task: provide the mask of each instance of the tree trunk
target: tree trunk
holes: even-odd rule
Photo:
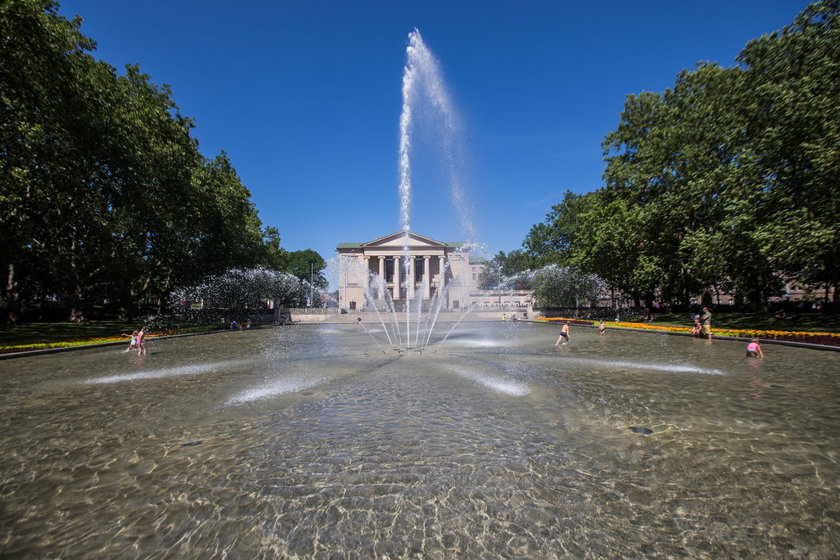
[[[156,304],[156,314],[159,316],[163,314],[165,310],[166,304],[170,290],[171,286],[171,280],[172,272],[173,271],[169,270],[166,276],[166,278],[158,293],[158,296]]]
[[[4,298],[6,305],[6,323],[9,325],[16,325],[20,320],[20,293],[18,289],[18,283],[15,277],[14,263],[9,263],[7,269],[7,282],[6,282]]]
[[[768,301],[769,299],[769,291],[767,288],[767,279],[762,276],[759,280],[759,288],[757,288],[755,292],[756,300],[754,305],[756,310],[762,313],[769,313],[770,309]]]
[[[76,283],[74,290],[74,295],[68,319],[68,321],[78,323],[84,322],[86,320],[82,301],[82,288]]]

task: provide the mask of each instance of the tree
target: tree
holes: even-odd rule
[[[278,270],[282,270],[285,264],[287,257],[287,252],[281,247],[281,237],[278,229],[271,226],[265,226],[262,232],[262,255],[259,261],[260,265],[270,269]]]
[[[264,268],[253,268],[249,269],[234,269],[205,277],[198,283],[173,290],[169,295],[169,306],[185,319],[197,322],[212,323],[217,321],[220,313],[237,318],[242,318],[262,311],[266,300],[273,300],[276,306],[283,307],[299,306],[311,292],[309,284],[290,274]]]
[[[494,259],[498,259],[502,266],[502,271],[505,276],[511,277],[528,271],[536,267],[536,260],[529,253],[522,249],[517,249],[506,255],[501,250]]]
[[[804,283],[824,283],[835,288],[835,302],[840,295],[840,229],[840,131],[840,1],[828,0],[811,4],[788,26],[781,31],[750,41],[738,58],[745,69],[746,86],[752,92],[748,138],[750,148],[744,166],[749,183],[762,189],[762,214],[765,218],[756,228],[756,242],[786,276]]]
[[[684,297],[702,287],[722,282],[736,268],[712,263],[708,265],[694,253],[704,247],[695,241],[720,234],[719,225],[726,215],[731,192],[727,187],[737,174],[738,150],[743,142],[743,105],[742,72],[739,68],[725,69],[713,64],[700,64],[694,72],[682,71],[673,87],[662,94],[644,93],[638,96],[629,96],[618,129],[607,136],[604,143],[608,163],[606,173],[608,199],[626,201],[637,218],[638,235],[637,256],[631,281],[635,291],[649,299],[658,290],[665,298]],[[725,259],[731,255],[715,253],[715,259]]]
[[[552,264],[535,271],[532,279],[535,299],[544,307],[580,307],[585,304],[590,305],[597,305],[598,299],[604,288],[604,282],[595,275],[585,273],[571,267],[562,267]]]
[[[604,141],[608,156],[607,189],[648,215],[644,244],[634,284],[639,288],[661,274],[660,291],[673,294],[706,286],[726,285],[750,299],[755,306],[765,306],[768,297],[777,292],[781,278],[837,284],[840,228],[837,221],[840,178],[838,151],[840,121],[835,117],[840,101],[840,40],[837,0],[812,4],[785,30],[750,42],[739,57],[741,65],[730,69],[702,63],[694,72],[681,72],[673,88],[660,95],[648,93],[629,97],[619,127]]]
[[[533,226],[523,243],[533,266],[552,264],[566,264],[574,258],[573,252],[580,246],[576,238],[582,231],[579,220],[580,216],[589,209],[595,198],[593,193],[577,194],[567,190],[562,202],[552,207],[551,212],[547,214],[543,223]]]
[[[168,86],[157,86],[135,65],[126,66],[124,75],[88,54],[96,45],[80,32],[81,19],[68,20],[57,15],[57,3],[47,0],[11,0],[0,4],[0,204],[0,236],[4,247],[0,260],[5,278],[3,294],[8,323],[19,321],[22,302],[29,298],[55,296],[68,306],[71,320],[83,320],[94,304],[106,302],[123,316],[142,301],[161,312],[169,292],[176,287],[234,267],[250,267],[270,258],[276,260],[279,250],[269,230],[266,238],[251,198],[224,152],[211,160],[202,157],[191,134],[192,120],[181,115]]]
[[[567,194],[542,223],[533,227],[524,244],[531,255],[543,263],[558,263],[601,275],[614,288],[630,294],[637,300],[655,297],[686,301],[701,290],[724,288],[744,296],[756,307],[764,307],[769,297],[777,293],[783,279],[838,287],[840,280],[840,155],[840,30],[840,0],[828,0],[812,4],[782,31],[751,41],[740,54],[738,67],[726,68],[704,62],[677,75],[674,86],[661,93],[646,92],[628,96],[618,126],[604,139],[605,187],[586,195]]]
[[[326,267],[326,263],[322,257],[316,252],[310,249],[298,251],[287,252],[283,264],[283,271],[293,275],[303,281],[310,282],[316,287],[324,289],[327,287],[328,283],[322,272]]]
[[[525,290],[530,289],[530,273],[535,259],[522,250],[515,250],[507,255],[502,251],[486,263],[478,278],[478,286],[482,289],[490,290],[499,289],[506,289]]]

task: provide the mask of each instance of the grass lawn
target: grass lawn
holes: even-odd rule
[[[817,332],[840,333],[840,314],[807,314],[791,315],[784,318],[777,318],[772,315],[757,313],[736,313],[713,313],[712,324],[713,329],[748,329],[776,331]],[[652,325],[683,326],[692,326],[687,313],[678,314],[661,314],[656,316],[656,320]]]
[[[142,324],[135,322],[105,321],[92,321],[79,324],[68,322],[34,322],[12,327],[0,326],[0,345],[60,342],[59,341],[118,336],[122,333],[130,333],[134,330],[140,328]]]

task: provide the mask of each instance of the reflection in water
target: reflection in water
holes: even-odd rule
[[[548,324],[460,324],[455,336],[433,352],[386,355],[357,326],[298,326],[151,342],[143,362],[109,348],[0,361],[0,443],[0,549],[3,557],[191,558],[364,557],[703,558],[832,557],[839,546],[840,381],[836,353],[768,346],[758,367],[743,356],[743,343],[696,344],[687,338],[578,329],[570,346],[555,348],[556,329]]]
[[[207,363],[166,368],[151,370],[142,370],[137,372],[112,375],[93,378],[83,381],[88,384],[114,383],[144,379],[151,379],[184,375],[192,375],[229,369],[233,366],[241,365],[243,361],[234,361]]]
[[[462,368],[455,367],[451,370],[459,375],[472,380],[478,384],[489,388],[498,392],[514,396],[523,396],[530,392],[530,388],[526,384],[480,373]]]
[[[564,358],[563,363],[568,363],[572,362],[598,367],[618,368],[640,370],[654,370],[678,373],[696,373],[718,375],[723,375],[725,372],[719,369],[698,367],[697,366],[661,363],[632,362],[617,360],[598,360],[586,359]]]

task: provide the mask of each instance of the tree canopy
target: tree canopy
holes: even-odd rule
[[[224,152],[208,159],[199,152],[197,140],[191,136],[192,120],[182,115],[167,85],[158,86],[134,64],[121,71],[91,56],[96,44],[80,32],[81,18],[70,20],[57,15],[58,4],[50,0],[8,0],[0,4],[0,238],[3,246],[0,261],[4,275],[2,299],[9,323],[18,321],[24,301],[60,300],[67,308],[72,320],[83,320],[94,306],[106,304],[112,312],[124,315],[143,307],[161,312],[171,290],[230,269],[260,265],[282,267],[290,255],[280,249],[278,230],[263,227],[249,193]],[[323,269],[324,260],[308,255],[308,260]]]
[[[612,288],[640,298],[660,297],[666,300],[687,301],[689,296],[715,287],[731,291],[759,307],[787,281],[838,287],[840,278],[840,114],[840,1],[828,0],[812,4],[784,29],[748,42],[731,69],[707,62],[677,75],[674,86],[661,93],[645,92],[628,96],[617,128],[606,136],[603,144],[606,163],[604,187],[581,196],[570,192],[529,233],[523,245],[540,264],[573,265],[604,278]]]

